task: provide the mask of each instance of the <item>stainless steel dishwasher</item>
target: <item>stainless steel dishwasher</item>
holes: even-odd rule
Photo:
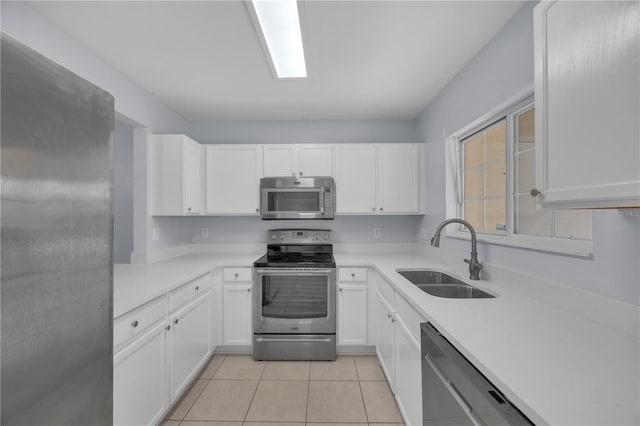
[[[431,323],[421,323],[423,426],[448,425],[534,425],[531,421],[521,412],[450,343],[438,331]]]

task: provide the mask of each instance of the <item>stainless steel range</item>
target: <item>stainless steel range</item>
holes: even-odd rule
[[[266,255],[254,262],[256,289],[254,303],[254,360],[334,360],[336,356],[336,276],[332,245],[331,231],[311,229],[277,229],[268,231],[269,242]]]

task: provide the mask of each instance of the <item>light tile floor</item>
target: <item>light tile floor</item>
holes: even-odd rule
[[[394,426],[403,426],[402,419],[376,356],[338,356],[337,361],[254,361],[250,355],[215,355],[191,387],[166,417],[160,426]]]

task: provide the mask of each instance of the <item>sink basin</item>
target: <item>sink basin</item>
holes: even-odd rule
[[[397,272],[423,291],[434,296],[446,298],[494,298],[494,296],[478,288],[465,283],[458,279],[442,272],[430,270],[408,270],[398,269]]]

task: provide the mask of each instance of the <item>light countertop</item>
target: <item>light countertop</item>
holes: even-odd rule
[[[485,265],[481,281],[468,281],[468,270],[461,258],[447,255],[442,251],[428,248],[417,252],[393,253],[334,253],[338,266],[371,266],[389,282],[425,319],[433,323],[443,335],[536,424],[569,425],[640,425],[640,308],[563,286],[545,282]],[[251,266],[263,253],[244,254],[195,254],[147,265],[116,265],[114,269],[114,316],[118,316],[184,283],[220,266]],[[439,269],[498,296],[492,299],[446,299],[427,295],[397,273],[397,268],[424,268]]]

